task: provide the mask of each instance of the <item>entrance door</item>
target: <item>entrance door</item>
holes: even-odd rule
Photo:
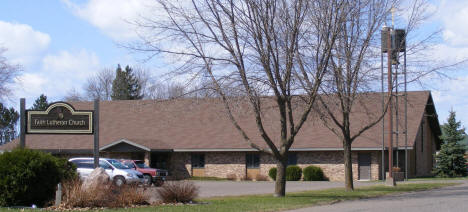
[[[169,158],[171,157],[170,153],[166,152],[151,152],[151,158],[150,167],[153,168],[164,169],[168,170],[170,165],[169,162],[170,161]]]
[[[371,168],[371,154],[369,153],[359,153],[358,156],[359,177],[359,180],[370,180]]]

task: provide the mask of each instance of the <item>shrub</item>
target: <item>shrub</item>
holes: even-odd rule
[[[35,204],[39,206],[43,206],[48,202],[54,198],[57,184],[64,179],[70,178],[77,176],[75,167],[64,159],[60,159],[41,151],[17,148],[10,152],[6,152],[0,155],[0,195],[0,206],[28,206]]]
[[[304,181],[321,181],[325,180],[325,177],[323,171],[320,167],[314,166],[309,166],[305,168],[304,167],[303,173],[304,177]]]
[[[286,180],[289,181],[297,181],[301,179],[302,174],[302,170],[300,167],[296,166],[288,166],[286,169]],[[270,169],[268,174],[271,179],[276,180],[277,169],[278,168],[274,167]]]
[[[120,186],[116,186],[110,182],[107,184],[97,186],[93,188],[83,189],[81,181],[77,178],[76,179],[70,180],[63,183],[63,201],[60,209],[81,208],[95,208],[106,207],[110,208],[123,207],[128,207],[136,205],[144,205],[148,204],[148,197],[142,188],[139,188],[135,185],[129,185],[125,184]]]
[[[268,173],[269,177],[275,181],[276,179],[277,171],[276,167],[274,167],[270,169]]]
[[[164,184],[161,188],[157,190],[157,191],[163,203],[187,203],[192,201],[198,196],[199,188],[195,186],[193,182],[189,181],[169,181]]]
[[[286,180],[289,181],[299,181],[301,179],[302,175],[302,170],[299,166],[293,165],[292,166],[288,166],[286,169]]]

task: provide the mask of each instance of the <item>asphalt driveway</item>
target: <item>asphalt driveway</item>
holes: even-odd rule
[[[199,197],[201,198],[223,196],[233,196],[257,194],[274,194],[275,182],[269,181],[259,181],[255,182],[251,181],[194,181],[195,185],[199,187]],[[319,190],[323,189],[344,187],[344,182],[313,181],[288,181],[286,187],[286,192],[294,192],[312,190]],[[158,196],[156,190],[159,188],[153,186],[146,191],[151,196],[150,201],[152,202],[158,200]],[[375,185],[380,183],[377,182],[358,181],[354,183],[355,187]]]
[[[232,181],[193,181],[200,189],[199,197],[229,196],[233,196],[255,194],[273,194],[275,186],[275,182],[265,181],[256,182],[248,181],[238,181],[240,182]],[[286,187],[286,192],[292,192],[312,190],[319,190],[331,188],[344,187],[344,182],[313,181],[288,181]],[[378,182],[359,182],[355,182],[356,187],[362,186],[366,186],[378,184]]]
[[[468,211],[468,181],[457,181],[464,183],[460,185],[425,191],[405,193],[404,194],[392,195],[382,197],[351,201],[347,201],[329,205],[318,206],[289,211],[292,212],[311,212],[316,211],[339,212],[345,211],[350,212],[365,211],[374,212],[372,211],[387,212],[405,211],[412,212],[464,212]]]

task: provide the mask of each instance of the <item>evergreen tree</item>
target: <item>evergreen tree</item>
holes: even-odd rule
[[[112,85],[112,94],[111,96],[112,100],[129,100],[142,99],[144,95],[141,95],[141,86],[139,81],[134,74],[132,69],[128,66],[125,67],[125,70],[122,70],[119,64],[116,70],[116,75]]]
[[[12,107],[8,109],[8,108],[4,107],[2,103],[0,103],[0,144],[6,143],[12,140],[16,137],[16,124],[19,118],[19,115],[17,111]]]
[[[127,65],[125,69],[128,85],[129,99],[132,100],[142,99],[143,97],[143,95],[141,93],[141,87],[142,87],[139,80],[138,79],[135,75],[132,69]]]
[[[125,73],[121,68],[120,64],[119,64],[116,70],[116,73],[115,78],[112,84],[112,92],[111,96],[112,100],[124,100],[128,99],[129,94],[127,89],[128,85],[126,81],[126,78]]]
[[[37,98],[34,103],[31,109],[32,110],[46,110],[49,104],[47,100],[47,96],[46,96],[43,94],[41,94],[40,97]]]
[[[443,142],[441,149],[439,153],[436,157],[437,164],[434,170],[434,174],[441,177],[447,177],[466,176],[466,168],[464,156],[465,150],[463,145],[459,141],[463,140],[465,135],[465,129],[461,127],[461,123],[458,121],[456,121],[456,115],[454,111],[450,111],[450,114],[446,124],[442,125],[442,130],[443,132],[440,138]]]

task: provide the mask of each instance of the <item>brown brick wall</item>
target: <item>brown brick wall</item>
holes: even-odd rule
[[[236,175],[236,178],[240,179],[245,177],[246,172],[245,157],[246,159],[245,153],[241,152],[224,152],[220,153],[205,153],[205,175],[208,176],[218,177],[222,178],[226,178],[230,175]]]
[[[374,152],[371,152],[371,180],[378,180],[380,179],[381,171],[380,167],[381,163],[381,152],[376,151],[372,151]]]
[[[230,175],[235,175],[237,179],[242,179],[246,177],[245,152],[205,152],[205,165],[204,174],[207,176],[226,178]],[[316,152],[297,152],[297,164],[302,168],[312,165],[318,166],[322,168],[326,176],[331,181],[344,181],[344,174],[343,153],[340,151],[318,151]],[[191,153],[174,152],[170,154],[169,163],[169,174],[175,178],[187,178],[192,175],[191,158]],[[265,154],[260,154],[260,165],[259,174],[268,176],[268,172],[272,167],[276,167],[276,162],[272,156]],[[371,156],[372,160],[371,167],[371,179],[376,180],[379,178],[380,153],[372,151]],[[145,159],[145,154],[119,153],[101,153],[101,157],[125,158],[138,159],[142,160]],[[352,153],[353,171],[353,177],[356,181],[358,177],[357,151]],[[77,157],[73,155],[66,155],[69,157]],[[85,155],[91,158],[92,155]]]
[[[297,158],[297,165],[303,168],[312,165],[320,167],[324,172],[325,176],[331,181],[344,181],[344,170],[343,151],[315,151],[313,152],[296,152]],[[371,152],[371,180],[378,180],[380,172],[380,153],[376,152]],[[260,173],[264,175],[268,176],[268,172],[272,167],[276,167],[276,162],[273,157],[269,155],[263,154],[260,161],[261,163],[261,168]],[[358,152],[354,151],[352,154],[352,159],[353,179],[358,181],[358,169],[357,156]]]
[[[234,173],[238,179],[245,178],[246,174],[245,157],[246,152],[205,152],[205,167],[204,172],[206,176],[225,178]],[[343,153],[340,151],[329,151],[325,152],[297,152],[297,158],[298,166],[304,168],[310,165],[318,166],[322,168],[326,176],[332,181],[344,181],[344,176]],[[172,153],[170,162],[171,166],[170,171],[172,175],[180,177],[188,177],[192,174],[191,165],[191,158],[190,153]],[[261,175],[268,176],[268,172],[272,167],[276,167],[276,162],[272,156],[265,154],[260,154],[260,167],[259,172]],[[371,156],[372,160],[371,167],[371,179],[376,180],[379,178],[379,174],[380,154],[376,152],[372,152]],[[357,152],[352,153],[353,171],[353,177],[356,181],[358,178]]]

